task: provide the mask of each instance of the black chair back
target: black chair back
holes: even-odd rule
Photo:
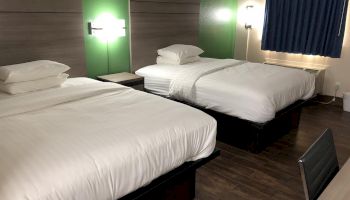
[[[339,166],[336,153],[332,132],[329,128],[309,147],[309,148],[303,156],[298,161],[302,178],[306,199],[312,200],[317,199],[333,178],[339,170]]]

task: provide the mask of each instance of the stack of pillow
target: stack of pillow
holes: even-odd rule
[[[176,44],[165,48],[161,49],[158,50],[157,64],[164,64],[181,65],[198,61],[200,59],[199,55],[205,52],[201,49],[195,46],[189,45]]]
[[[63,73],[71,69],[66,65],[52,61],[44,60],[25,63],[5,66],[0,67],[0,91],[2,91],[11,94],[17,94],[29,92],[46,89],[59,86],[68,78],[69,74]]]

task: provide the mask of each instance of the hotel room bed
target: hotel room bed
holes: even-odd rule
[[[188,102],[199,106],[243,119],[258,123],[264,123],[273,119],[276,113],[286,107],[299,100],[306,100],[313,96],[315,87],[315,80],[312,74],[299,70],[270,65],[246,62],[230,59],[223,59],[201,58],[200,61],[183,65],[171,65],[159,64],[148,66],[136,71],[136,74],[145,77],[145,88],[153,93],[172,98]]]
[[[71,199],[118,199],[148,184],[159,176],[163,175],[187,162],[199,160],[210,156],[215,148],[216,128],[216,120],[200,111],[184,105],[113,83],[105,83],[85,78],[73,78],[67,80],[61,87],[35,92],[13,96],[4,94],[0,94],[0,138],[0,196],[2,200],[42,199],[40,200]]]
[[[223,59],[201,58],[199,61],[182,65],[176,65],[158,64],[144,67],[135,72],[145,78],[145,89],[153,93],[164,96],[190,104],[207,111],[211,114],[222,114],[236,118],[248,123],[252,124],[261,129],[267,124],[277,118],[279,113],[296,103],[302,102],[312,97],[314,93],[315,85],[315,80],[314,76],[301,70],[287,68],[278,66],[247,62],[230,59]],[[246,134],[244,128],[234,127],[232,124],[232,128],[241,133],[225,133],[228,134]],[[220,131],[228,132],[228,129]]]

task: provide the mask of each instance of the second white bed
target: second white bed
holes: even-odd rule
[[[256,63],[241,62],[231,59],[226,59],[227,63],[232,62],[232,66],[226,67],[210,73],[205,74],[195,81],[193,98],[189,101],[204,108],[213,110],[243,119],[259,123],[263,123],[273,119],[276,113],[296,101],[301,99],[305,100],[309,98],[314,94],[315,84],[315,76],[301,70]],[[207,58],[202,58],[199,62],[192,63],[184,65],[153,65],[145,67],[137,71],[136,74],[145,77],[145,88],[153,93],[165,96],[171,96],[171,85],[175,83],[179,78],[185,81],[191,78],[191,72],[190,68],[200,70],[201,67],[206,66],[212,67],[223,60]]]

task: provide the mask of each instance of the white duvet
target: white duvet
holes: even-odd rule
[[[264,123],[273,119],[276,113],[296,101],[302,99],[304,100],[310,98],[314,94],[315,84],[315,77],[311,74],[301,70],[263,64],[244,62],[232,59],[227,59],[223,60],[215,59],[202,58],[201,61],[184,65],[154,65],[143,68],[136,72],[137,74],[145,77],[145,88],[158,93],[166,94],[173,98],[189,102],[200,106],[209,109],[247,120],[259,123]],[[167,87],[167,93],[163,90]],[[161,82],[163,86],[159,86]]]
[[[215,145],[216,129],[216,123],[214,119],[198,110],[165,99],[111,83],[102,83],[80,79],[70,79],[63,87],[17,96],[0,95],[0,200],[114,200],[127,194],[147,184],[154,179],[186,162],[206,157],[213,151]],[[73,85],[73,81],[81,82]]]

